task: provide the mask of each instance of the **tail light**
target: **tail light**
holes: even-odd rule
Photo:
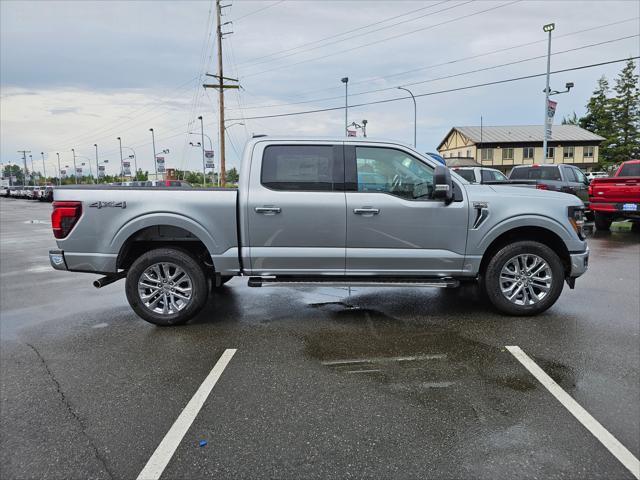
[[[545,190],[549,190],[549,189],[548,185],[544,184],[536,184],[536,189]]]
[[[591,196],[593,195],[593,186],[590,184],[588,187],[588,195]]]
[[[53,202],[52,221],[52,225],[54,237],[58,239],[62,239],[66,237],[82,215],[82,203],[78,201],[58,201]]]

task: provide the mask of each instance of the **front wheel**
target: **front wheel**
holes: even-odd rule
[[[519,316],[535,315],[544,311],[555,303],[562,291],[564,283],[564,268],[558,255],[549,246],[533,241],[521,241],[505,246],[492,256],[488,264],[483,281],[484,287],[490,301],[502,313]]]
[[[204,269],[198,261],[184,251],[170,248],[158,248],[145,253],[132,264],[127,274],[125,287],[127,298],[131,307],[140,317],[149,322],[161,326],[177,325],[185,323],[199,312],[204,306],[207,300],[208,292],[208,284]]]

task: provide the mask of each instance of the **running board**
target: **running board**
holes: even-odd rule
[[[373,280],[365,277],[269,277],[250,277],[248,281],[248,287],[266,287],[264,286],[279,287],[314,286],[331,287],[420,287],[453,288],[458,287],[460,283],[458,280],[449,277],[445,278],[390,278]]]

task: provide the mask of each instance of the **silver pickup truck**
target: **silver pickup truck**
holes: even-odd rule
[[[52,221],[58,248],[49,252],[51,264],[56,269],[104,274],[93,285],[100,287],[126,277],[126,295],[131,306],[141,318],[161,326],[185,323],[205,305],[210,289],[220,287],[234,276],[248,276],[248,286],[349,285],[409,287],[456,287],[464,280],[477,280],[497,310],[510,315],[534,315],[547,309],[557,300],[566,281],[571,288],[587,268],[589,252],[583,233],[583,203],[573,195],[506,186],[471,184],[436,161],[398,143],[360,139],[298,139],[262,136],[251,139],[243,152],[239,189],[196,189],[106,186],[78,186],[55,188]]]

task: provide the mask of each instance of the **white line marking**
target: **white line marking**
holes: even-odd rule
[[[623,445],[567,393],[550,377],[518,346],[506,346],[506,348],[550,393],[586,428],[633,474],[638,479],[640,479],[640,461]]]
[[[196,392],[176,420],[154,452],[143,469],[138,476],[136,480],[155,480],[159,479],[181,441],[198,414],[207,398],[226,367],[237,350],[235,349],[226,349]]]
[[[445,359],[447,354],[424,354],[422,355],[389,357],[375,357],[359,359],[330,360],[321,362],[321,364],[327,366],[366,363],[383,363],[400,362],[411,361],[428,360]]]

